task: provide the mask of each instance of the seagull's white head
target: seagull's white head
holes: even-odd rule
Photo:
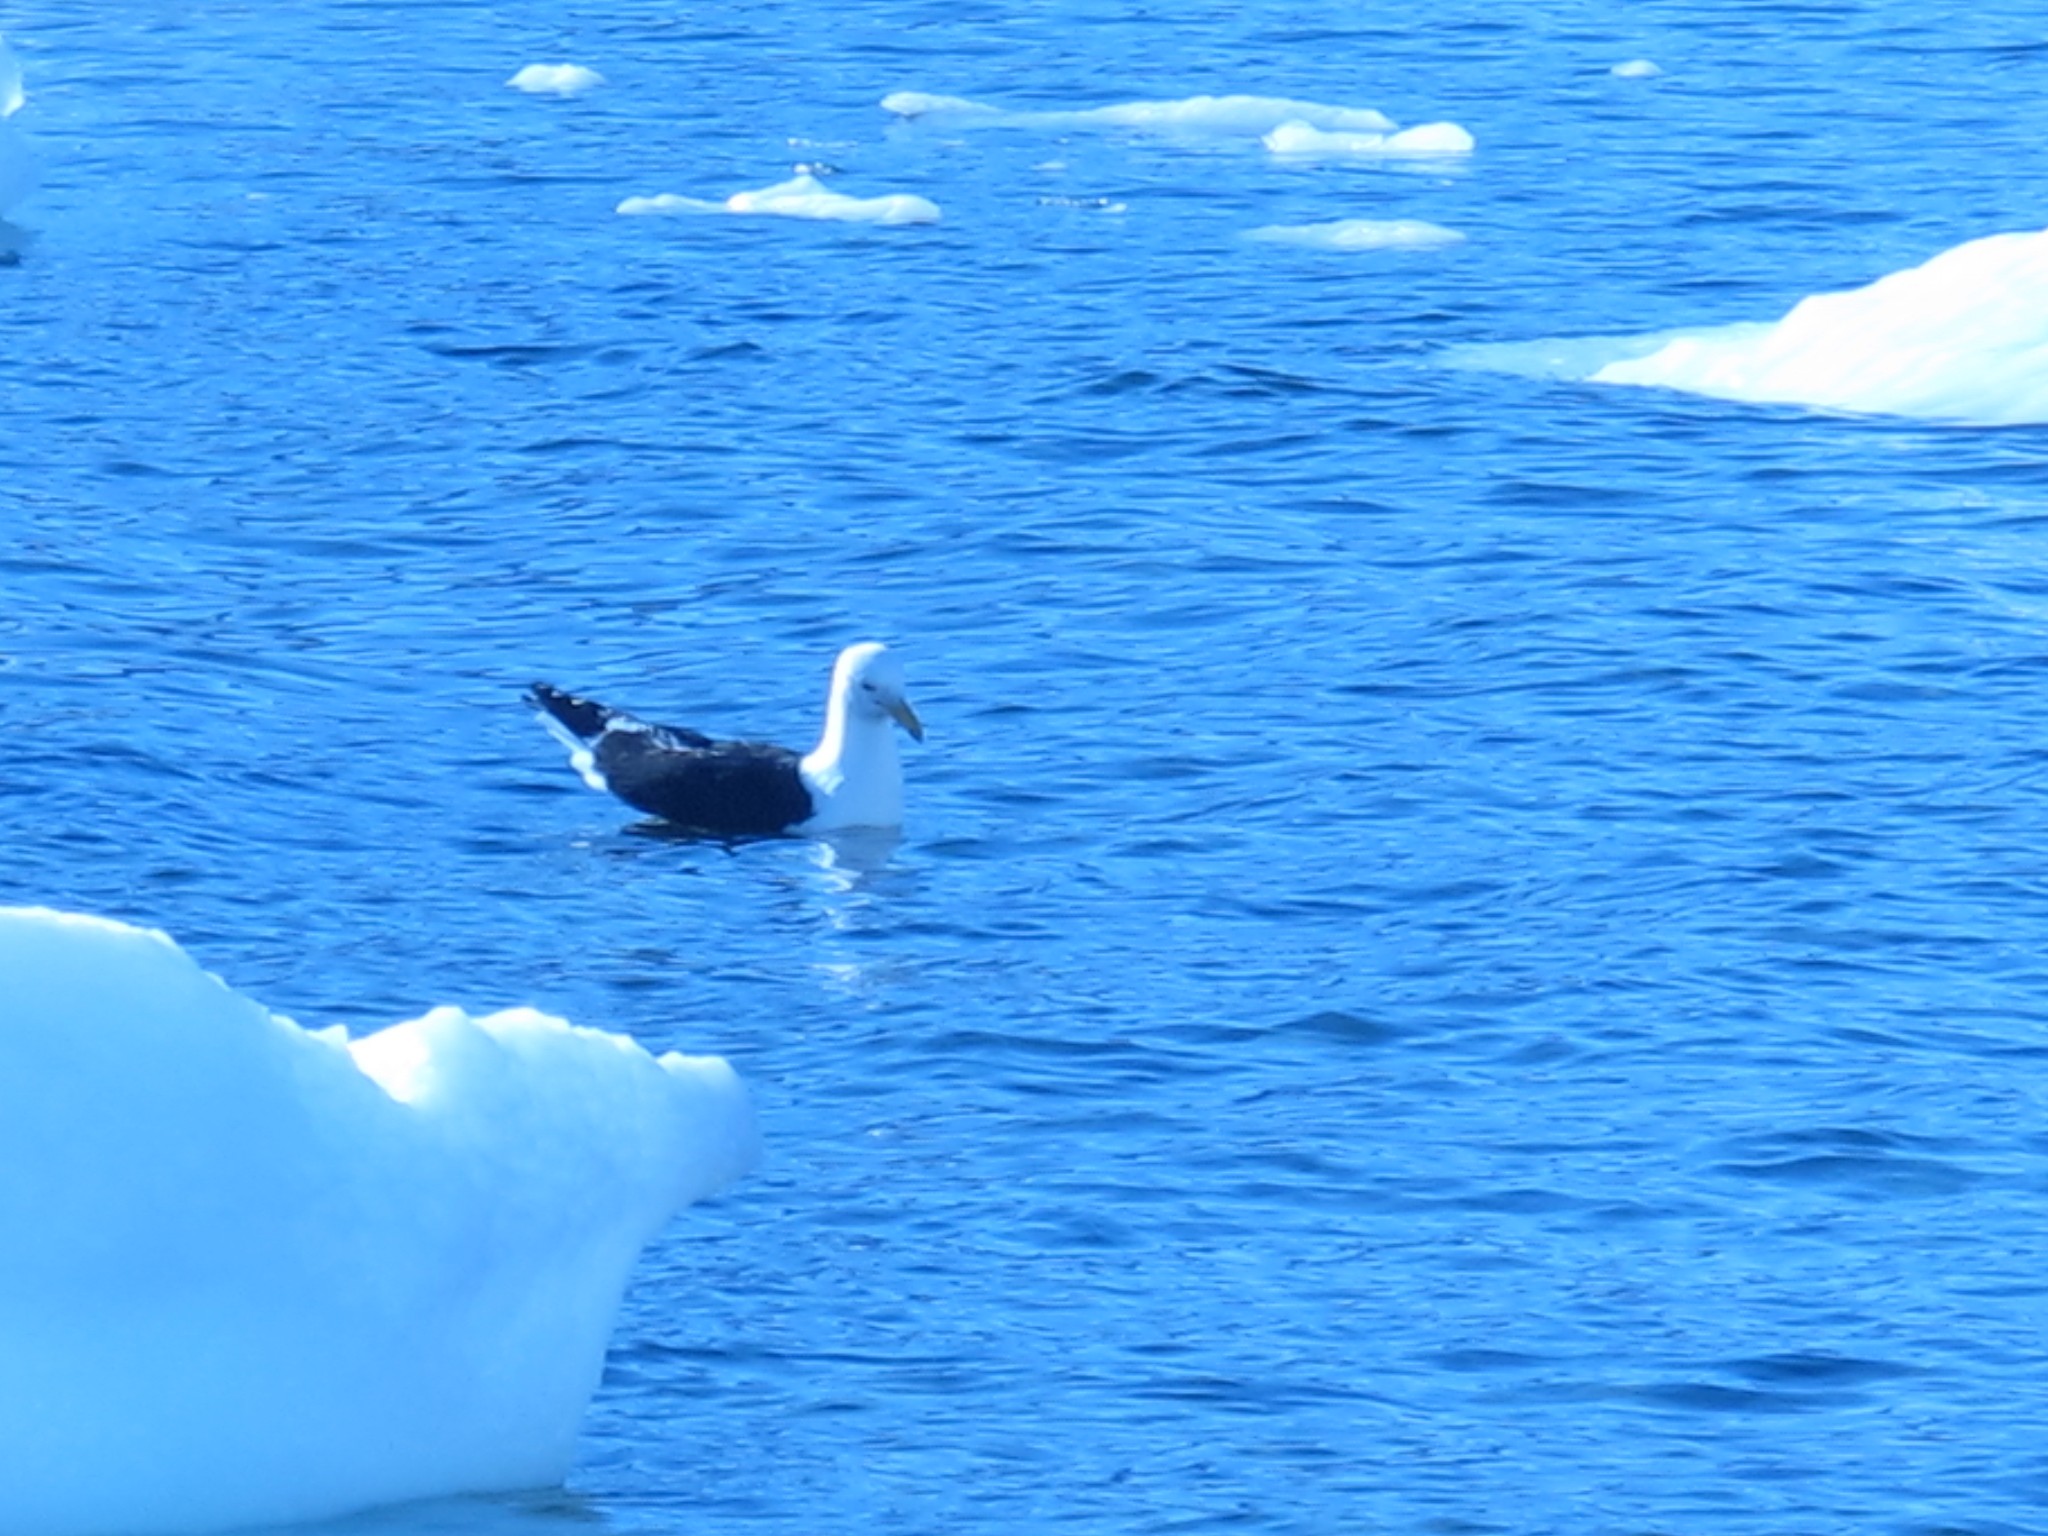
[[[917,741],[924,740],[924,727],[908,699],[901,663],[881,642],[865,642],[846,647],[835,664],[832,696],[843,701],[850,716],[871,719],[893,719]]]

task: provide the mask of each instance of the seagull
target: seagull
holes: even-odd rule
[[[900,662],[883,644],[871,641],[848,646],[836,660],[820,739],[808,755],[771,743],[717,740],[690,729],[660,725],[540,682],[531,685],[525,700],[540,712],[541,723],[568,748],[572,765],[592,788],[611,793],[637,809],[691,831],[719,837],[771,836],[788,832],[820,832],[855,827],[896,827],[902,820],[902,776],[892,723],[922,742],[924,727],[907,697]]]

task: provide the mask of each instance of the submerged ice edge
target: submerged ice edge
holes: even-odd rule
[[[1810,294],[1779,319],[1615,337],[1565,338],[1460,348],[1446,356],[1454,364],[1602,384],[1661,388],[1726,400],[1981,426],[2048,424],[2048,231],[1997,234],[1970,240],[1856,289]]]

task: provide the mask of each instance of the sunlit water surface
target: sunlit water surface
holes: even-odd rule
[[[1450,347],[1762,319],[1986,233],[2048,223],[2037,132],[2048,46],[2033,8],[1524,4],[1469,0],[1381,17],[1330,6],[653,5],[324,3],[188,10],[12,0],[0,20],[25,67],[43,185],[13,216],[34,238],[0,277],[0,798],[9,828],[0,894],[162,925],[237,986],[305,1023],[374,1027],[437,1003],[522,1004],[735,1061],[760,1099],[770,1160],[646,1255],[567,1492],[376,1515],[349,1532],[782,1531],[1997,1532],[2039,1529],[2048,1501],[2048,474],[2040,429],[1956,430],[1448,368]],[[650,836],[576,780],[517,698],[539,676],[691,725],[806,742],[836,647],[872,635],[901,645],[931,740],[909,751],[904,837],[715,847]],[[1247,91],[1463,124],[1479,147],[1461,162],[1279,161],[1250,139],[894,121],[877,103],[892,90],[947,92],[1033,112]],[[724,200],[803,163],[848,195],[929,197],[942,222],[908,227],[613,213],[631,195]],[[1347,218],[1428,220],[1467,238],[1435,249],[1320,252],[1244,238],[1254,228]],[[576,100],[508,90],[521,64],[569,59],[607,79]]]

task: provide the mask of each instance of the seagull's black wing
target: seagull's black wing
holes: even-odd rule
[[[777,745],[743,742],[717,742],[678,749],[664,743],[653,733],[611,731],[596,745],[593,756],[615,795],[636,808],[681,826],[722,836],[777,834],[810,818],[814,805],[800,775],[800,755]]]
[[[637,809],[682,827],[718,836],[752,836],[777,834],[810,818],[815,807],[800,774],[800,754],[766,743],[721,742],[689,729],[648,723],[628,713],[536,683],[527,697],[589,753],[591,763],[614,795]]]

